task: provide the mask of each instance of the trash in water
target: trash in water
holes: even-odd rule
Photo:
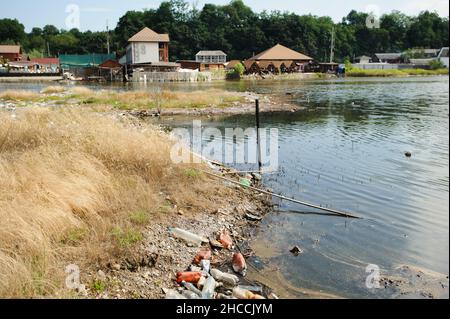
[[[173,237],[181,239],[189,243],[196,244],[194,245],[200,246],[203,242],[207,243],[210,241],[209,240],[201,236],[199,236],[188,231],[177,228],[170,228],[169,231],[170,233]]]
[[[177,275],[177,283],[180,284],[184,281],[184,282],[191,283],[197,283],[203,275],[201,272],[178,272]]]
[[[293,255],[298,256],[303,253],[303,251],[300,247],[296,246],[294,246],[290,251]]]
[[[248,220],[253,221],[261,221],[262,219],[262,217],[258,216],[248,213],[247,212],[245,216]]]
[[[233,269],[235,272],[240,274],[243,276],[245,276],[247,271],[247,267],[245,259],[241,253],[234,253],[232,261],[232,265]]]
[[[225,273],[217,269],[211,269],[210,273],[216,280],[227,284],[234,287],[235,286],[239,283],[239,278],[236,276],[232,274]]]

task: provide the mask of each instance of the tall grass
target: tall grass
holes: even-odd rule
[[[7,112],[0,112],[0,297],[31,297],[50,296],[67,292],[64,288],[65,268],[68,264],[76,264],[85,269],[98,265],[105,264],[113,258],[124,255],[143,238],[142,228],[164,214],[172,214],[171,209],[160,209],[167,206],[165,196],[170,195],[173,202],[179,207],[191,207],[193,212],[220,206],[221,198],[216,194],[231,192],[202,176],[194,180],[185,174],[185,169],[197,169],[193,166],[178,166],[171,163],[170,156],[171,143],[165,135],[151,128],[138,128],[127,122],[123,123],[112,118],[89,112],[25,109],[20,111],[14,120]],[[151,218],[136,218],[148,214]]]
[[[189,92],[159,91],[135,91],[121,92],[105,90],[95,91],[85,87],[76,87],[68,91],[61,87],[46,87],[40,94],[27,91],[8,91],[0,94],[0,100],[25,101],[58,101],[58,104],[87,105],[105,107],[112,107],[125,110],[134,109],[196,108],[217,107],[226,107],[232,105],[236,102],[244,102],[245,98],[240,94],[214,89],[210,90]],[[60,96],[54,96],[53,93],[64,93]]]

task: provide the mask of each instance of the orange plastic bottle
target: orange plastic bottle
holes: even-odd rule
[[[223,245],[225,249],[231,249],[233,244],[232,240],[229,234],[226,230],[223,230],[219,235],[219,242]]]
[[[194,259],[194,263],[198,265],[203,260],[210,260],[212,255],[211,250],[207,249],[203,249],[199,251]]]
[[[200,279],[202,277],[202,273],[200,272],[178,272],[177,275],[177,283],[180,284],[183,282],[192,283],[196,284]]]

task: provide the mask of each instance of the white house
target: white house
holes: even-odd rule
[[[226,63],[227,61],[227,54],[226,54],[222,51],[217,50],[215,51],[201,51],[196,54],[196,62],[207,63]]]
[[[169,62],[169,44],[170,40],[168,34],[159,34],[149,28],[146,27],[128,40],[128,45],[126,51],[126,63],[131,65],[140,64],[149,64],[163,62]]]
[[[438,56],[438,60],[443,64],[444,64],[446,68],[449,68],[449,47],[443,47],[440,51]]]

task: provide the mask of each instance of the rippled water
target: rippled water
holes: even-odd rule
[[[350,79],[326,81],[253,82],[171,85],[170,89],[194,90],[212,87],[277,94],[293,102],[307,107],[307,111],[279,114],[263,114],[261,120],[263,126],[279,128],[279,172],[264,176],[264,184],[278,193],[360,215],[363,220],[353,220],[317,215],[317,211],[284,201],[278,203],[278,209],[265,219],[253,244],[268,265],[275,267],[293,286],[325,292],[345,297],[383,297],[383,290],[368,290],[365,285],[367,264],[375,264],[381,268],[382,275],[404,263],[448,275],[449,267],[449,77],[426,77],[399,79]],[[223,131],[227,127],[253,127],[254,117],[240,115],[226,118],[204,120],[202,125],[216,127]],[[288,250],[295,245],[302,246],[304,253],[296,258]],[[193,122],[187,121],[169,122],[174,126],[190,126]],[[404,157],[405,150],[413,153],[411,158]],[[141,87],[127,87],[126,89],[144,89]],[[46,85],[33,86],[37,90]],[[245,168],[256,168],[248,164]]]
[[[433,78],[384,79],[293,82],[279,82],[260,85],[249,84],[245,89],[286,95],[291,101],[307,107],[307,111],[283,114],[264,114],[261,120],[264,127],[275,127],[279,129],[279,156],[280,168],[277,173],[264,176],[264,183],[278,193],[361,215],[363,220],[350,220],[314,214],[317,211],[284,201],[279,203],[278,211],[265,218],[254,244],[255,250],[263,255],[270,266],[277,268],[291,285],[346,297],[386,297],[384,290],[370,290],[366,288],[366,268],[370,263],[381,267],[381,275],[387,274],[399,265],[408,264],[448,275],[449,266],[449,77]],[[254,125],[254,117],[240,115],[224,119],[203,121],[203,125],[216,127],[224,131],[225,127],[250,127]],[[305,253],[295,258],[288,250],[295,245],[302,247]],[[405,151],[412,152],[412,159],[404,156]]]

